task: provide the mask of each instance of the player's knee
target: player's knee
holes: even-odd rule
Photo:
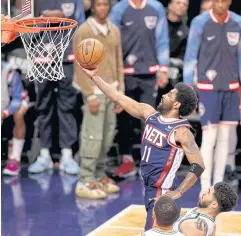
[[[214,146],[216,142],[217,136],[217,134],[218,128],[214,126],[212,127],[208,127],[204,129],[203,128],[202,137],[202,143],[206,143],[210,146]]]

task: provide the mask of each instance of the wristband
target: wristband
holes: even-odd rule
[[[190,165],[189,172],[190,172],[194,174],[199,178],[203,172],[204,171],[203,166],[202,168],[199,164],[195,163],[193,163]]]

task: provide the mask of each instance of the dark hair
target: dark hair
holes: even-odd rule
[[[95,0],[91,0],[91,8],[93,12],[95,2],[97,1]],[[112,0],[108,0],[110,7],[112,6]]]
[[[175,87],[176,88],[178,92],[176,96],[176,100],[181,103],[181,105],[179,109],[179,115],[184,117],[190,115],[197,106],[197,104],[198,100],[195,92],[192,88],[185,84],[180,82],[181,83],[177,83]]]
[[[201,3],[202,4],[206,2],[213,1],[211,0],[202,0]]]
[[[156,217],[156,221],[158,226],[162,226],[167,227],[172,225],[178,218],[180,214],[180,210],[177,206],[174,200],[169,197],[165,196],[163,196],[159,198],[155,204],[154,208],[154,212]]]
[[[223,182],[219,182],[214,185],[214,195],[217,201],[219,206],[220,212],[226,212],[230,211],[235,207],[238,197],[236,193],[227,183]]]

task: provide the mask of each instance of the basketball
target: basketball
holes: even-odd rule
[[[78,46],[77,47],[76,55],[76,59],[83,68],[89,69],[93,69],[97,67],[97,65],[99,65],[104,58],[105,53],[105,49],[103,45],[100,41],[97,40],[92,38],[87,38],[89,39],[82,40]]]

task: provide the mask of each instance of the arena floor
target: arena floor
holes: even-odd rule
[[[134,236],[140,235],[143,231],[143,227],[145,223],[145,219],[146,215],[144,205],[131,205],[119,213],[90,233],[86,236],[96,236],[117,235]],[[217,218],[217,227],[216,236],[241,236],[241,212],[237,211],[226,213],[220,214]],[[182,209],[182,214],[188,209]]]
[[[36,175],[29,175],[24,170],[19,178],[2,176],[1,182],[2,186],[1,196],[2,200],[1,205],[2,209],[1,236],[8,236],[92,236],[123,235],[127,236],[132,235],[139,235],[143,230],[145,219],[145,214],[143,196],[143,187],[141,179],[137,177],[119,182],[121,189],[120,194],[110,195],[106,200],[94,200],[82,199],[75,197],[74,190],[78,177],[70,176],[66,175],[55,170]],[[218,218],[217,236],[241,236],[241,192],[235,212],[222,214]],[[190,208],[196,206],[200,187],[199,182],[177,202],[184,208]]]

